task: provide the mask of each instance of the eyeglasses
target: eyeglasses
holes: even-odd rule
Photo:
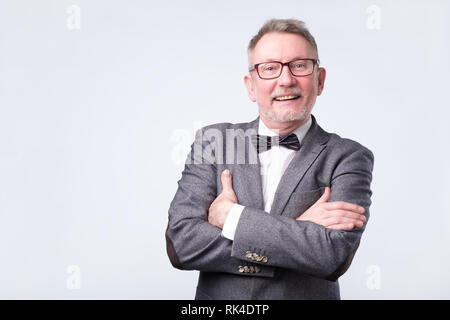
[[[249,68],[249,72],[256,70],[258,75],[262,79],[273,79],[278,78],[281,74],[284,66],[288,66],[290,71],[293,76],[299,76],[297,77],[307,76],[313,73],[315,65],[319,65],[319,60],[315,59],[298,59],[292,61],[283,63],[276,61],[267,62],[256,64]]]

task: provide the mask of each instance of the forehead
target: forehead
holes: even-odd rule
[[[314,50],[307,40],[296,34],[287,33],[271,32],[272,33],[265,34],[257,43],[253,51],[252,57],[253,63],[256,63],[275,60],[285,62],[297,58],[315,58]]]

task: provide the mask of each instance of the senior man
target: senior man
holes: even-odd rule
[[[200,270],[195,299],[340,299],[338,278],[348,269],[358,247],[369,216],[371,201],[371,183],[374,157],[371,151],[355,141],[324,131],[311,113],[317,97],[322,93],[327,72],[320,66],[316,41],[302,22],[294,19],[273,19],[266,22],[250,42],[248,48],[249,73],[244,76],[244,82],[250,99],[258,104],[259,116],[252,122],[235,124],[221,123],[208,126],[198,131],[169,210],[169,221],[166,233],[167,252],[173,266],[180,270]]]

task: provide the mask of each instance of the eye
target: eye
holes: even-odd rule
[[[266,71],[271,71],[275,70],[276,66],[272,64],[266,64],[268,65],[263,65],[263,70]]]
[[[280,68],[278,64],[276,63],[268,63],[260,65],[260,71],[264,72],[265,73],[271,73],[275,72]]]

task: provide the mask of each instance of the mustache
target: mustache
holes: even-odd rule
[[[286,95],[290,95],[301,96],[303,95],[301,90],[299,88],[293,87],[291,88],[285,88],[287,89],[280,88],[276,89],[271,95],[271,98],[274,98],[278,96]]]

